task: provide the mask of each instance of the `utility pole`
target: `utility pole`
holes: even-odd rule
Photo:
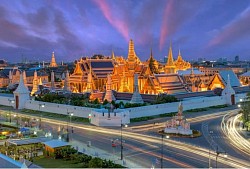
[[[162,134],[161,137],[162,135],[162,140],[161,153],[161,168],[163,168],[163,145],[164,141],[163,136],[163,132]]]

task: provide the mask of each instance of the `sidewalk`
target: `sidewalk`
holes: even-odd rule
[[[122,161],[120,159],[120,151],[116,152],[113,152],[112,154],[96,147],[90,146],[89,147],[86,143],[82,143],[78,141],[74,140],[69,142],[70,144],[71,145],[80,152],[94,157],[99,157],[99,158],[113,161],[115,163],[120,164],[126,167],[131,168],[145,168],[142,166],[137,166],[139,165],[135,163],[130,160],[126,159],[126,157],[125,156],[122,164]]]

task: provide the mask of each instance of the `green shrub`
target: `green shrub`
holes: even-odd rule
[[[186,110],[186,112],[198,112],[207,111],[209,109],[205,108],[198,108],[194,109]]]
[[[155,102],[152,103],[155,104],[160,104],[167,103],[176,102],[179,100],[177,98],[171,95],[170,95],[160,94],[162,95],[158,95]]]
[[[93,158],[89,161],[88,167],[91,168],[102,168],[103,162],[103,160],[99,158],[95,158],[97,157]]]
[[[209,108],[224,108],[229,106],[225,104],[223,105],[210,106]]]
[[[132,122],[137,122],[150,120],[155,118],[152,116],[147,116],[145,117],[133,118],[129,120]]]
[[[158,116],[163,117],[172,117],[178,113],[176,112],[171,112],[169,113],[161,114]]]

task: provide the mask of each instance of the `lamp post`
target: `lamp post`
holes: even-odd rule
[[[16,118],[16,122],[17,128],[19,124],[18,123],[18,115],[16,113],[14,116]]]
[[[39,110],[40,114],[39,125],[39,129],[41,129],[41,125],[42,115],[40,111],[41,106],[43,109],[45,106],[45,104],[39,104]]]
[[[209,142],[210,146],[209,144],[209,168],[211,168],[211,151],[210,153],[211,149],[211,143],[212,139],[211,134],[213,134],[213,131],[209,131],[210,144]]]
[[[219,154],[224,154],[224,157],[227,157],[227,155],[225,151],[220,151],[219,152],[218,147],[217,145],[216,152],[216,169],[217,167],[217,162]]]
[[[121,159],[123,162],[123,126],[126,127],[127,127],[126,123],[125,126],[122,122],[122,118],[123,118],[121,115],[121,137],[120,135],[121,139],[120,138],[121,142],[120,145],[121,143]],[[125,114],[124,117],[126,116]]]
[[[68,112],[68,111],[67,109],[67,113],[69,117],[69,122],[67,122],[67,136],[66,141],[69,142],[69,127],[68,129],[69,125],[71,125],[71,118],[74,114],[72,112]],[[72,131],[73,133],[73,130]]]
[[[9,106],[12,106],[10,105],[14,103],[14,100],[10,99],[8,99],[9,102]],[[9,108],[9,115],[10,119],[9,117],[9,121],[11,124],[11,112]]]
[[[161,168],[163,168],[163,152],[164,148],[163,150],[164,146],[164,136],[163,132],[161,136],[162,140],[161,151],[161,162],[160,160],[161,164]],[[166,135],[166,138],[168,139],[171,137],[168,135]]]

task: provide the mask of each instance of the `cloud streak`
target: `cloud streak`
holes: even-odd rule
[[[129,32],[128,25],[121,19],[123,18],[119,18],[115,17],[115,15],[110,11],[113,11],[110,7],[107,1],[105,0],[93,0],[100,9],[102,12],[104,16],[108,21],[118,32],[122,34],[123,38],[127,41],[129,41]]]
[[[163,20],[162,19],[162,24],[160,32],[159,49],[162,50],[165,42],[166,40],[166,38],[173,38],[175,33],[179,30],[182,25],[193,17],[197,12],[202,3],[202,1],[196,1],[191,0],[187,1],[171,0],[168,0],[166,4],[165,9],[162,16]]]
[[[250,44],[250,18],[249,9],[245,7],[250,5],[245,1],[235,3],[224,1],[216,2],[218,1],[186,0],[157,0],[156,4],[154,0],[132,1],[134,0],[83,0],[74,0],[73,2],[66,0],[55,1],[47,0],[28,1],[28,0],[11,2],[8,0],[2,0],[0,6],[0,23],[1,27],[0,32],[0,59],[6,59],[12,61],[19,60],[20,56],[22,55],[33,60],[50,60],[52,51],[55,51],[57,60],[72,61],[82,56],[90,56],[97,53],[109,55],[114,48],[115,54],[126,57],[128,52],[128,41],[131,37],[135,43],[135,50],[142,61],[148,59],[151,47],[153,48],[154,56],[158,59],[163,58],[167,53],[168,47],[164,47],[167,41],[173,39],[173,46],[175,58],[177,54],[175,50],[180,43],[184,56],[191,56],[186,59],[192,59],[200,57],[206,57],[229,56],[236,52],[242,58],[249,58],[249,52],[243,44]],[[204,48],[209,43],[213,53],[207,52]]]
[[[235,40],[238,40],[245,37],[249,37],[250,31],[250,23],[249,25],[250,17],[250,7],[247,8],[247,9],[242,12],[234,19],[229,23],[219,30],[217,30],[216,36],[209,41],[207,47],[210,48],[217,45],[226,44],[235,42]]]

